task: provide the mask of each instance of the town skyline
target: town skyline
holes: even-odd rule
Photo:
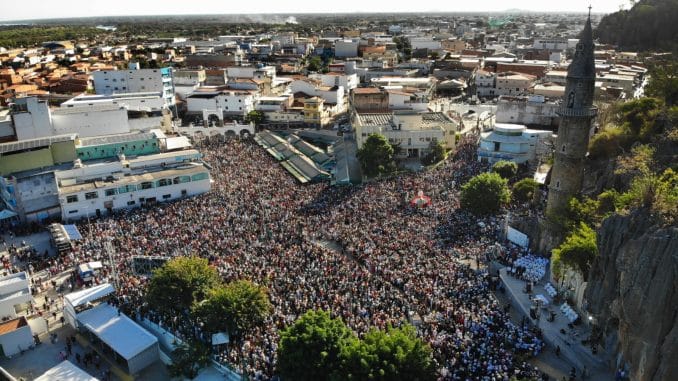
[[[289,14],[321,14],[344,13],[352,14],[367,13],[414,13],[418,12],[445,13],[453,12],[466,13],[499,13],[508,11],[546,13],[557,12],[585,13],[589,5],[593,6],[592,13],[609,13],[619,10],[620,6],[628,6],[628,2],[617,0],[603,0],[594,2],[582,0],[560,4],[556,7],[551,4],[535,0],[519,0],[509,4],[496,0],[462,5],[440,1],[427,2],[426,7],[419,4],[386,4],[382,2],[371,2],[367,4],[354,0],[347,1],[330,9],[325,5],[315,2],[303,1],[292,7],[267,1],[256,4],[226,4],[213,0],[206,0],[199,2],[201,6],[188,8],[181,4],[167,4],[154,0],[142,2],[123,0],[118,3],[117,11],[102,3],[79,0],[69,0],[60,3],[59,8],[45,7],[34,9],[22,7],[6,7],[0,17],[0,21],[27,21],[65,18],[147,16],[208,15],[260,15]]]

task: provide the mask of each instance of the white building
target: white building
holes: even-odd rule
[[[274,66],[231,66],[226,69],[228,78],[253,79],[264,80],[262,79],[269,78],[273,81],[276,77],[276,70]]]
[[[171,68],[127,70],[97,71],[92,73],[95,91],[98,94],[107,95],[125,93],[134,93],[157,92],[161,94],[167,105],[171,106],[175,104],[174,92],[174,88]]]
[[[254,109],[255,102],[258,97],[256,92],[245,90],[217,90],[201,89],[193,93],[187,97],[187,112],[194,114],[201,113],[205,110],[220,110],[225,115],[229,115],[241,117],[245,116]]]
[[[193,196],[210,191],[211,181],[208,169],[199,161],[200,155],[195,149],[142,156],[128,160],[122,154],[118,161],[85,165],[79,164],[73,169],[54,172],[57,182],[59,203],[62,210],[62,220],[67,221],[92,216],[97,216],[121,209],[126,209]]]
[[[33,300],[31,292],[29,276],[26,272],[18,272],[20,273],[11,274],[0,278],[0,317],[5,318],[17,318],[17,312],[26,309]]]
[[[344,57],[358,57],[359,41],[354,39],[355,40],[337,40],[335,43],[335,57],[339,58]]]
[[[478,97],[492,97],[497,96],[495,87],[496,77],[495,73],[480,70],[476,72],[475,79],[476,93]]]
[[[441,41],[435,40],[431,37],[410,37],[409,39],[411,46],[413,50],[419,49],[438,50],[442,49]]]
[[[542,151],[546,152],[548,149],[548,141],[552,140],[553,133],[551,131],[527,129],[524,125],[496,123],[493,131],[481,133],[480,144],[478,150],[478,160],[484,162],[494,163],[501,160],[508,160],[520,164],[527,162],[534,162],[537,158],[537,153]]]
[[[421,113],[405,111],[385,114],[356,114],[353,122],[358,148],[362,147],[370,134],[380,134],[385,136],[391,144],[398,144],[401,149],[400,156],[416,158],[424,156],[428,152],[432,142],[440,142],[445,148],[453,150],[455,146],[455,135],[458,130],[458,125],[442,113],[428,112]]]
[[[105,106],[121,106],[130,111],[153,112],[159,112],[167,108],[164,100],[159,92],[145,92],[143,93],[132,93],[101,95],[96,95],[82,94],[74,97],[61,104],[60,108],[69,108]]]
[[[504,96],[500,97],[497,103],[496,122],[501,123],[519,124],[528,125],[557,126],[559,119],[557,112],[559,105],[558,103],[545,101],[544,96],[531,95],[533,96]]]
[[[317,79],[323,84],[321,85],[332,87],[339,86],[343,87],[347,95],[352,89],[359,87],[359,80],[357,74],[327,73],[329,74],[315,74],[309,75],[309,78]]]
[[[324,100],[324,102],[336,105],[337,112],[342,112],[345,108],[345,94],[343,86],[326,86],[316,81],[310,79],[308,80],[296,80],[290,83],[289,88],[292,94],[301,92],[311,97],[318,97]]]

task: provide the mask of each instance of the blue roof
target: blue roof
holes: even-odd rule
[[[69,239],[72,241],[82,240],[82,236],[78,230],[76,226],[71,224],[72,225],[63,225],[65,231]]]

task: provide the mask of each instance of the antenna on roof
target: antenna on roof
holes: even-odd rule
[[[588,16],[590,20],[592,6],[590,4],[588,8],[589,10]]]

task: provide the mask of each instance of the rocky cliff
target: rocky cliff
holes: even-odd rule
[[[631,368],[631,380],[645,381],[678,380],[678,226],[666,227],[654,226],[654,221],[647,211],[637,211],[627,216],[615,215],[605,220],[598,232],[598,243],[600,255],[593,265],[586,294],[590,309],[608,336],[617,336],[619,352]]]

